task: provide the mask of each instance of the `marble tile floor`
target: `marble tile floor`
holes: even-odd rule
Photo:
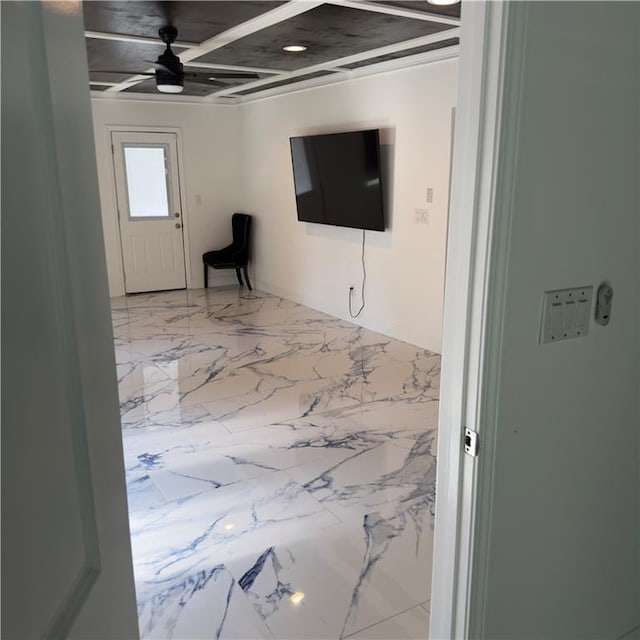
[[[309,639],[420,639],[428,636],[435,474],[435,456],[440,356],[274,296],[233,287],[137,295],[112,300],[112,307],[140,632],[142,638]]]

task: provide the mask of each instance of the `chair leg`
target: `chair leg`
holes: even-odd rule
[[[247,268],[246,265],[243,269],[244,273],[245,281],[246,279],[247,286],[250,291],[252,291],[252,287],[248,276]]]
[[[204,267],[204,288],[207,289],[208,287],[208,266],[205,262]]]
[[[235,269],[238,281],[241,287],[245,285],[244,284],[241,276],[241,272],[240,268],[237,268]]]

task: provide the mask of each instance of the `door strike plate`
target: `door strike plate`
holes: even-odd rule
[[[478,457],[479,445],[479,436],[478,432],[473,430],[469,428],[465,428],[464,435],[464,450],[467,455],[474,457]]]

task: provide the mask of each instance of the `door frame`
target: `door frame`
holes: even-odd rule
[[[501,2],[470,2],[465,4],[461,28],[454,148],[451,183],[451,201],[447,247],[443,337],[443,349],[437,465],[436,515],[433,562],[430,638],[469,638],[470,626],[472,564],[475,536],[477,463],[463,453],[463,432],[465,425],[479,430],[480,402],[490,406],[492,389],[482,384],[486,360],[485,343],[489,329],[486,323],[487,309],[501,300],[490,300],[489,273],[504,277],[498,268],[508,253],[508,247],[494,242],[495,171],[498,159],[498,137],[503,105],[503,72],[509,4]],[[180,127],[106,125],[107,145],[113,131],[177,133],[178,162],[184,167]],[[180,195],[185,233],[185,264],[190,266],[190,244],[184,170],[179,170]],[[484,594],[483,584],[474,582],[474,602],[480,604]],[[485,445],[488,435],[485,427],[483,434],[483,454],[489,463]],[[187,289],[192,288],[192,273],[186,268]],[[504,212],[501,229],[508,228],[508,212]],[[124,277],[121,245],[118,241],[119,263]],[[115,179],[112,173],[112,195],[116,199]]]
[[[517,123],[501,123],[503,104],[503,74],[509,4],[501,2],[470,2],[465,4],[461,28],[458,87],[447,254],[443,341],[443,353],[439,424],[436,511],[430,625],[430,638],[469,638],[470,625],[472,565],[475,537],[477,460],[463,454],[463,430],[466,425],[479,430],[481,407],[494,405],[493,385],[482,384],[488,373],[486,363],[492,360],[484,347],[491,328],[487,323],[487,311],[501,302],[498,289],[490,286],[490,274],[494,281],[506,275],[500,269],[508,252],[506,243],[495,242],[499,235],[494,223],[496,188],[495,174],[499,152],[499,128],[514,127]],[[178,162],[184,168],[181,129],[177,127],[106,125],[106,136],[110,147],[112,132],[177,133]],[[190,247],[184,171],[179,169],[180,196],[185,236],[185,267],[190,266]],[[474,603],[481,604],[484,592],[483,582],[474,582]],[[500,230],[508,229],[511,214],[508,210],[501,213]],[[192,288],[192,272],[186,267],[187,289]],[[124,278],[121,244],[118,242],[119,261]],[[488,441],[487,425],[483,425],[483,444]],[[112,194],[116,198],[115,178],[112,174]],[[485,463],[489,463],[489,453],[483,445]],[[512,101],[520,97],[513,91]]]
[[[483,607],[485,587],[483,567],[475,566],[476,550],[482,547],[480,518],[486,518],[490,505],[477,509],[477,482],[479,471],[483,470],[483,483],[492,479],[491,421],[488,417],[497,400],[496,385],[489,382],[496,379],[500,327],[495,323],[504,302],[499,284],[505,278],[511,208],[501,207],[498,221],[496,203],[508,201],[511,183],[506,175],[505,188],[498,189],[496,174],[500,156],[510,159],[518,142],[510,143],[511,149],[500,149],[501,132],[506,132],[514,140],[517,124],[510,116],[519,98],[518,82],[505,84],[504,71],[510,10],[508,2],[468,2],[463,8],[459,65],[458,91],[447,258],[443,332],[443,352],[437,464],[436,512],[430,629],[430,637],[452,639],[472,637],[472,609],[476,620]],[[482,433],[482,465],[462,451],[465,426]]]
[[[177,197],[180,206],[183,229],[184,265],[185,269],[186,289],[192,289],[191,258],[191,247],[189,229],[189,217],[186,202],[186,182],[184,172],[184,161],[182,141],[182,131],[181,127],[118,125],[106,125],[107,149],[111,151],[110,159],[111,167],[110,176],[112,196],[114,204],[114,212],[118,236],[117,249],[117,257],[120,268],[121,280],[124,287],[125,275],[122,247],[120,221],[118,206],[117,184],[116,180],[112,137],[112,133],[143,133],[176,134],[176,141],[178,167],[177,167],[179,190]]]

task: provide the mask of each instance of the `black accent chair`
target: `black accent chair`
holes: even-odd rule
[[[204,287],[208,288],[208,268],[221,269],[235,268],[239,285],[244,286],[241,274],[241,268],[244,272],[244,276],[248,289],[252,290],[247,271],[250,251],[250,235],[252,218],[249,214],[234,213],[232,217],[232,224],[233,242],[225,248],[204,253],[202,257],[204,266]]]

